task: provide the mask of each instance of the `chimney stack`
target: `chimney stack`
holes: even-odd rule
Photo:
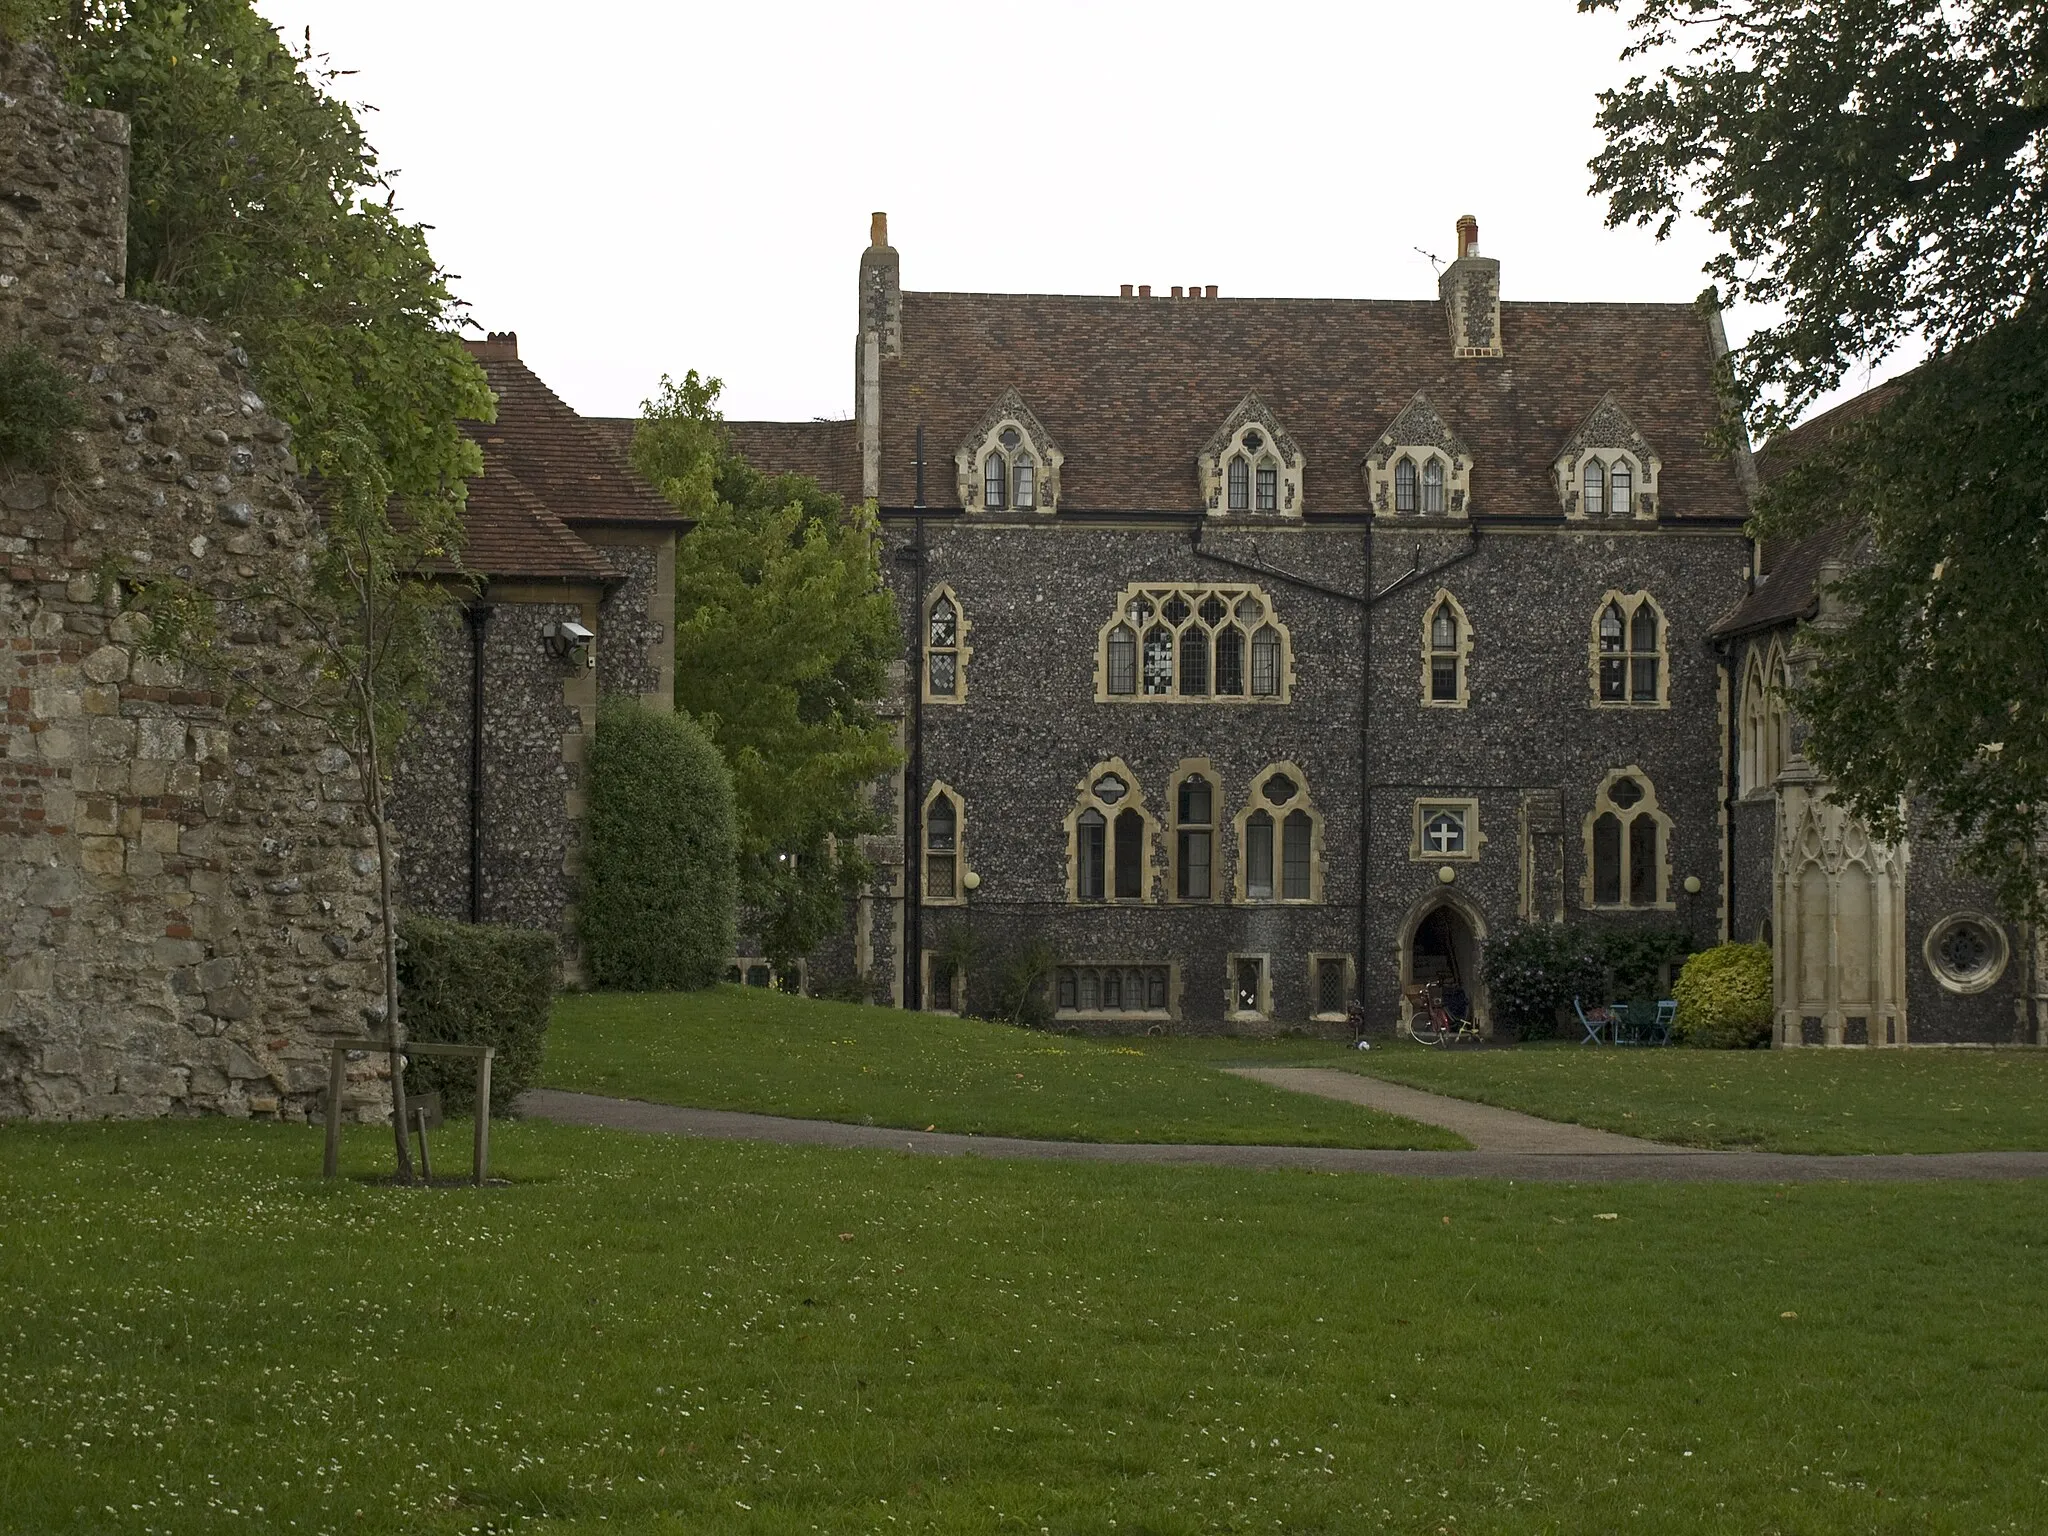
[[[1467,214],[1457,221],[1456,232],[1458,258],[1439,276],[1439,294],[1446,312],[1454,358],[1503,357],[1499,288],[1499,261],[1479,256],[1477,218]]]
[[[888,244],[887,213],[878,211],[872,214],[870,245],[862,254],[860,262],[860,331],[863,337],[872,334],[877,337],[882,358],[896,358],[901,352],[901,305],[900,262],[897,251]]]

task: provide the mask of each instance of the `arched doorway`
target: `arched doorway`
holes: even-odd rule
[[[1439,896],[1419,904],[1403,928],[1399,956],[1405,1015],[1407,989],[1415,985],[1440,984],[1450,1009],[1472,1019],[1488,1037],[1491,1033],[1490,1011],[1481,972],[1482,945],[1486,933],[1483,918],[1460,902]]]

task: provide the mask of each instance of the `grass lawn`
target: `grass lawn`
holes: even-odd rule
[[[693,994],[593,994],[561,998],[550,1028],[543,1079],[547,1086],[698,1107],[961,1133],[1085,1141],[1265,1144],[1395,1148],[1462,1148],[1467,1144],[1452,1133],[1348,1105],[1283,1092],[1223,1075],[1201,1063],[1143,1050],[1144,1041],[1105,1041],[1032,1032],[982,1021],[796,998],[762,989],[723,986]]]
[[[184,1121],[0,1131],[0,1529],[32,1533],[275,1532],[1051,1533],[1120,1536],[1239,1531],[1854,1533],[2038,1532],[2048,1500],[2048,1312],[2040,1308],[2048,1219],[2034,1185],[1567,1186],[915,1159],[508,1124],[495,1148],[509,1188],[423,1192],[319,1180],[316,1131]],[[385,1166],[386,1135],[351,1131],[345,1161],[358,1172]]]
[[[1483,1051],[1434,1050],[1419,1046],[1337,1055],[1330,1063],[1417,1087],[1599,1128],[1683,1144],[1818,1153],[1920,1153],[2004,1149],[2048,1149],[2048,1052],[2023,1050],[1780,1050],[1731,1052],[1678,1049],[1620,1050],[1558,1044]]]

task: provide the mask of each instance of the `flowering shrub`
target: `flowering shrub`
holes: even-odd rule
[[[1673,1025],[1673,1038],[1677,1043],[1707,1048],[1739,1049],[1765,1045],[1770,1039],[1773,1004],[1771,947],[1761,943],[1728,943],[1696,954],[1687,962],[1673,992],[1679,1007]]]
[[[1544,1038],[1556,1034],[1558,1008],[1570,1005],[1575,997],[1604,1001],[1607,967],[1597,942],[1577,926],[1530,924],[1518,926],[1487,945],[1482,969],[1496,1022],[1513,1029],[1520,1039]]]

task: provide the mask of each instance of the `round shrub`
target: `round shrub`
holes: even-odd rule
[[[589,978],[599,988],[640,991],[701,989],[720,980],[734,951],[738,845],[733,787],[727,765],[703,729],[687,716],[657,712],[631,699],[613,698],[602,703],[589,762],[584,883],[579,903],[579,926]]]
[[[1762,943],[1728,943],[1697,953],[1687,961],[1673,992],[1678,1006],[1672,1029],[1675,1042],[1698,1047],[1729,1049],[1753,1048],[1769,1043],[1773,1011],[1772,959],[1770,946]]]
[[[1558,1009],[1570,1006],[1575,997],[1584,997],[1589,1006],[1604,999],[1607,972],[1597,944],[1575,926],[1540,924],[1520,925],[1487,945],[1482,969],[1495,1020],[1514,1029],[1520,1039],[1544,1038],[1556,1034]]]

